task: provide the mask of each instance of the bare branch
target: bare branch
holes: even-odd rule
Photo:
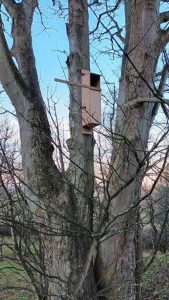
[[[169,64],[167,63],[166,63],[163,68],[161,73],[161,77],[158,90],[158,94],[162,95],[163,94],[164,88],[166,81],[169,71]]]
[[[103,16],[111,13],[111,14],[115,12],[119,7],[120,3],[121,5],[121,0],[117,0],[115,6],[109,10],[107,8],[106,11],[102,12],[98,17],[97,23],[95,27],[90,33],[91,34],[93,34],[98,28],[101,23],[101,21],[100,23],[101,19]]]
[[[31,9],[35,9],[38,5],[38,0],[24,0],[22,1],[23,5],[28,5]]]
[[[126,103],[122,106],[129,106],[131,107],[136,105],[136,107],[138,103],[142,103],[146,102],[153,103],[159,103],[169,105],[169,100],[167,99],[162,99],[160,96],[158,99],[158,95],[157,97],[138,97],[134,99],[128,101],[128,103]]]
[[[161,76],[159,85],[157,93],[161,98],[163,95],[164,89],[168,75],[169,71],[169,65],[166,61],[166,63],[163,68],[161,72],[160,71],[160,76]],[[163,100],[165,101],[161,101],[161,105],[164,113],[167,119],[168,119],[169,115],[166,105],[169,105],[169,101]],[[156,102],[153,109],[152,114],[153,118],[155,117],[158,111],[159,105],[160,104]]]
[[[169,11],[168,11],[161,13],[159,19],[160,17],[160,23],[165,23],[169,21]]]
[[[15,14],[16,10],[16,8],[17,5],[14,0],[2,0],[2,3],[7,11],[12,18]]]
[[[76,299],[76,296],[77,298],[79,292],[82,288],[83,284],[85,280],[91,263],[94,255],[96,246],[97,245],[97,241],[95,238],[92,243],[87,256],[85,266],[84,264],[83,270],[81,276],[81,277],[77,286],[76,288],[75,286],[75,291],[73,295],[72,299]]]
[[[2,84],[4,89],[8,95],[13,101],[13,104],[17,110],[19,106],[21,108],[22,103],[18,103],[18,99],[24,99],[26,95],[24,94],[28,93],[27,88],[13,61],[4,35],[2,21],[0,21],[0,73],[0,80]]]
[[[161,30],[161,35],[160,33],[162,44],[162,48],[164,48],[167,44],[169,41],[169,28],[168,28],[164,30]]]

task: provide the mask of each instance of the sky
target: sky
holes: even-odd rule
[[[54,78],[66,79],[67,73],[66,59],[69,52],[69,48],[65,24],[68,20],[56,14],[56,9],[52,5],[52,1],[40,0],[39,2],[39,6],[41,14],[36,9],[32,29],[33,45],[39,79],[40,85],[44,100],[46,101],[47,97],[52,95],[53,100],[59,104],[57,106],[60,117],[68,121],[69,92],[68,87],[64,84],[54,82]],[[91,55],[91,71],[99,74],[101,69],[107,81],[115,82],[117,86],[120,73],[120,68],[121,58],[117,59],[114,61],[110,60],[106,55],[100,56],[99,50],[100,46],[98,43],[91,43],[90,47]],[[6,16],[4,16],[4,22],[7,33],[6,36],[10,48],[12,44],[12,40],[10,36],[11,26],[11,21],[6,21]],[[13,110],[9,99],[2,93],[0,100],[0,105],[4,106],[9,110]],[[92,29],[96,23],[96,19],[90,11],[90,28]],[[102,88],[105,93],[107,93],[104,83],[103,77],[101,78],[102,84]],[[120,11],[118,18],[120,23],[122,23],[122,11]],[[107,47],[107,41],[102,40],[102,48]],[[99,70],[92,58],[97,58]]]
[[[46,101],[48,97],[52,97],[55,102],[57,102],[58,115],[60,120],[64,120],[64,122],[68,127],[68,120],[69,92],[68,88],[65,84],[57,83],[53,80],[56,78],[64,79],[67,74],[66,60],[69,49],[65,23],[67,22],[67,19],[57,15],[56,10],[52,5],[52,1],[40,0],[39,2],[39,6],[41,14],[36,9],[32,29],[33,45],[35,56],[40,85],[44,100]],[[90,45],[91,57],[91,71],[104,74],[101,78],[101,87],[106,96],[111,100],[111,96],[106,87],[103,77],[108,81],[115,84],[117,88],[120,75],[121,57],[117,57],[113,60],[104,53],[101,55],[99,51],[101,49],[107,50],[108,44],[107,40],[102,40],[101,43],[91,41]],[[2,93],[0,100],[0,104],[13,112],[14,110],[6,96]],[[6,21],[6,17],[4,15],[4,23],[7,30],[6,36],[10,46],[13,44],[10,36],[10,22]],[[121,27],[124,25],[124,13],[122,7],[117,13],[117,20]],[[96,23],[96,19],[91,11],[89,12],[90,28],[92,30]],[[94,62],[93,58],[97,58],[98,65]],[[102,112],[104,109],[106,104],[102,103]],[[103,23],[107,21],[103,19]]]
[[[58,17],[55,12],[53,8],[48,6],[49,1],[41,0],[40,5],[41,11],[44,12],[43,22],[48,29],[44,30],[40,19],[38,14],[35,15],[33,27],[33,42],[36,61],[39,77],[43,95],[45,96],[48,88],[50,92],[55,92],[56,99],[59,99],[59,106],[61,110],[65,113],[65,104],[68,108],[68,101],[69,97],[68,92],[68,88],[63,84],[54,82],[54,78],[58,78],[65,79],[65,75],[67,78],[67,67],[65,61],[69,52],[69,48],[68,41],[66,33],[66,28],[65,24],[67,20]],[[120,67],[121,59],[117,60],[112,63],[108,58],[109,57],[104,56],[104,60],[99,58],[97,43],[91,43],[90,47],[91,55],[91,68],[92,72],[100,73],[100,71],[94,62],[92,58],[97,56],[98,60],[99,68],[103,71],[104,77],[106,73],[107,80],[118,83],[119,76],[120,72]],[[96,22],[94,15],[90,12],[90,29],[94,26]],[[106,42],[102,40],[102,47],[106,46]]]
[[[33,25],[32,28],[33,46],[41,89],[44,100],[47,102],[47,97],[52,97],[54,102],[57,103],[58,118],[62,128],[64,128],[64,136],[63,140],[66,140],[69,136],[68,128],[69,128],[68,122],[69,106],[69,89],[65,84],[57,83],[53,80],[56,78],[64,79],[67,74],[66,58],[69,53],[68,39],[66,33],[66,28],[65,24],[67,20],[57,15],[51,4],[50,6],[51,0],[40,0],[40,10],[42,14],[41,17],[38,11],[35,12]],[[101,87],[104,94],[111,100],[111,96],[107,89],[104,81],[105,79],[110,82],[115,84],[117,89],[120,75],[121,57],[116,56],[114,60],[104,53],[100,54],[99,50],[108,48],[107,40],[102,40],[101,43],[90,41],[91,63],[91,72],[101,73],[105,76],[101,76]],[[159,123],[163,123],[164,117],[162,112],[158,114],[157,123],[150,132],[150,145],[152,146],[155,140],[159,138],[162,129],[159,125]],[[8,122],[13,130],[12,140],[19,140],[19,133],[17,119],[10,114],[7,115]],[[13,113],[14,113],[14,109],[6,95],[0,93],[0,114],[2,110],[1,107],[4,107]],[[10,22],[7,22],[4,18],[4,22],[7,32],[6,37],[9,45],[12,46],[12,40],[10,36]],[[122,7],[117,14],[117,19],[121,27],[124,25],[124,13]],[[89,15],[90,23],[90,30],[96,25],[96,20],[91,11]],[[2,115],[0,117],[0,132],[3,126],[6,116]],[[103,100],[102,107],[103,112],[105,108],[105,104]],[[93,59],[97,58],[98,65],[97,66]],[[145,179],[150,183],[150,176]],[[104,148],[104,141],[102,141],[102,145]],[[52,100],[50,99],[50,103],[52,106]],[[151,180],[155,180],[153,176]]]
[[[64,120],[64,123],[68,126],[69,89],[65,84],[55,83],[54,78],[66,79],[67,73],[66,59],[69,51],[68,39],[66,33],[66,28],[65,23],[68,22],[66,17],[64,18],[60,16],[56,13],[56,9],[52,5],[52,1],[40,0],[39,2],[40,14],[38,10],[35,10],[34,19],[32,28],[33,46],[41,89],[44,100],[47,101],[47,98],[52,96],[53,99],[57,104],[58,115],[60,120]],[[113,60],[104,54],[100,55],[99,51],[100,49],[100,43],[94,42],[90,42],[91,60],[91,71],[97,73],[103,73],[105,78],[101,77],[102,89],[109,99],[111,96],[108,92],[103,80],[105,79],[110,82],[118,84],[120,73],[121,58]],[[0,107],[4,107],[10,111],[14,112],[14,109],[8,97],[4,94],[0,94]],[[6,17],[4,14],[3,19],[6,31],[6,37],[10,48],[12,45],[12,40],[10,35],[11,29],[11,20],[7,21]],[[96,25],[96,19],[90,10],[89,17],[90,30]],[[122,10],[118,12],[117,18],[121,25],[125,21],[122,16],[123,12]],[[107,41],[102,40],[101,47],[105,49],[108,47]],[[8,119],[13,123],[14,122],[12,115]],[[93,59],[97,58],[98,66],[97,66]],[[102,110],[104,110],[104,103],[102,103]]]

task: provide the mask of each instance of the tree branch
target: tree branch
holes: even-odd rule
[[[95,33],[96,32],[98,28],[101,23],[101,21],[100,23],[101,19],[103,16],[111,13],[112,14],[118,9],[120,4],[121,4],[121,0],[117,0],[115,6],[109,10],[107,8],[106,11],[103,12],[99,14],[97,21],[97,23],[95,27],[90,33],[91,34]]]
[[[165,29],[167,30],[161,30],[161,35],[160,33],[162,44],[162,48],[164,48],[167,44],[169,41],[169,28]]]
[[[169,11],[168,11],[161,13],[159,17],[160,19],[160,23],[162,23],[160,24],[165,23],[169,21]]]
[[[158,88],[157,94],[160,96],[160,99],[163,95],[164,89],[168,75],[169,71],[169,64],[167,63],[166,63],[163,68],[161,72],[160,73],[161,76],[160,81]],[[169,115],[168,109],[167,109],[166,105],[169,105],[169,101],[164,101],[166,102],[161,102],[161,104],[163,111],[167,119],[168,119]],[[160,103],[155,103],[152,113],[153,120],[156,115],[158,111],[159,105]]]
[[[38,5],[38,0],[24,0],[22,1],[23,5],[27,5],[31,7],[30,8],[34,10]]]
[[[161,73],[161,77],[158,89],[158,93],[159,95],[163,95],[164,88],[166,81],[169,71],[169,64],[167,63],[166,63],[163,68]]]
[[[5,91],[9,97],[12,101],[13,104],[16,109],[21,108],[22,103],[18,102],[18,99],[23,99],[21,98],[29,97],[29,93],[26,85],[18,70],[13,61],[4,35],[2,22],[0,19],[0,80]]]
[[[15,17],[13,16],[17,13],[16,12],[17,5],[14,0],[2,0],[2,3],[7,11],[11,17]]]
[[[161,79],[159,84],[158,93],[161,95],[163,95],[164,89],[166,82],[169,72],[169,64],[167,63],[166,63],[163,68],[161,76]],[[166,106],[166,103],[161,103],[162,109],[167,119],[169,118],[169,114],[168,110]]]
[[[94,254],[97,243],[97,240],[95,239],[93,239],[93,241],[89,250],[83,270],[81,274],[81,277],[77,286],[75,286],[75,291],[73,295],[72,299],[76,299],[76,297],[77,297],[79,293],[82,288],[83,284],[85,280],[90,267],[90,265],[92,261]]]
[[[147,102],[148,103],[152,103],[165,104],[169,106],[169,100],[167,99],[162,99],[160,95],[158,99],[158,95],[157,97],[138,97],[134,99],[130,100],[126,103],[121,106],[123,106],[127,107],[128,106],[132,107],[136,106],[140,103],[143,103]]]
[[[32,47],[31,28],[33,17],[33,10],[35,7],[35,1],[25,1],[18,5],[13,20],[12,36],[14,41],[15,57],[17,61],[18,69],[13,60],[5,38],[2,20],[0,18],[0,81],[5,91],[9,97],[16,110],[20,127],[20,131],[22,152],[22,156],[24,163],[24,179],[27,185],[30,187],[26,192],[28,198],[34,197],[33,191],[41,195],[45,193],[49,194],[48,188],[46,183],[46,191],[44,188],[47,179],[51,182],[50,193],[52,189],[52,185],[55,194],[60,192],[61,183],[57,184],[60,173],[54,163],[52,156],[53,149],[51,143],[51,134],[44,104],[39,85],[34,55]],[[44,182],[42,190],[40,190],[38,182]],[[41,201],[39,197],[37,201]],[[34,167],[36,161],[36,168]],[[41,163],[45,160],[44,164]]]

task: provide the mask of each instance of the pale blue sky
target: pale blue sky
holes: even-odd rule
[[[32,29],[33,37],[33,44],[40,84],[43,96],[45,101],[47,94],[47,89],[49,93],[54,94],[53,98],[57,101],[59,100],[58,109],[60,117],[68,117],[68,113],[69,91],[66,85],[54,82],[54,77],[65,79],[63,70],[63,68],[67,77],[67,70],[65,62],[68,55],[61,53],[64,52],[69,53],[68,39],[67,39],[65,23],[68,21],[60,17],[56,14],[54,9],[51,5],[52,1],[40,0],[39,3],[40,9],[42,13],[42,19],[46,28],[46,30],[42,24],[40,15],[38,11],[35,12],[34,20]],[[92,59],[92,54],[95,58],[97,57],[99,67],[108,81],[115,82],[117,85],[120,73],[120,65],[121,59],[111,60],[105,55],[100,55],[98,52],[100,48],[105,49],[107,46],[107,41],[102,41],[102,43],[91,43],[91,70],[94,72],[99,73],[99,71]],[[8,34],[6,36],[10,47],[12,43],[10,36],[10,22],[5,21],[5,16],[4,21]],[[10,102],[3,94],[1,102],[9,109],[13,109],[10,104]],[[96,24],[96,20],[93,14],[90,11],[90,26],[91,28]],[[120,23],[124,22],[124,18],[122,16],[122,9],[119,13],[118,19]],[[103,91],[106,92],[106,88],[104,84],[102,84]]]
[[[43,31],[43,26],[41,25],[39,15],[35,15],[33,30],[33,42],[39,78],[42,90],[44,96],[46,95],[46,91],[48,86],[54,91],[56,89],[55,97],[60,99],[59,105],[60,109],[65,112],[65,105],[68,106],[68,88],[63,84],[57,83],[53,81],[55,77],[64,79],[63,67],[66,75],[67,75],[67,71],[65,62],[67,56],[60,52],[64,51],[69,52],[68,39],[67,39],[65,23],[67,21],[62,18],[59,18],[54,12],[50,6],[46,3],[50,1],[40,0],[40,6],[42,11],[47,17],[43,17],[45,25],[48,29]],[[91,46],[91,54],[95,57],[97,56],[100,69],[103,71],[104,75],[109,81],[118,83],[118,80],[120,72],[120,59],[113,62],[109,60],[107,56],[101,56],[97,55],[100,44],[92,43]],[[91,71],[99,73],[99,71],[96,65],[93,61],[91,55]],[[92,27],[96,22],[94,15],[90,12],[90,26]],[[106,41],[102,43],[102,48],[106,47]]]
[[[67,56],[61,51],[69,52],[68,42],[65,25],[67,21],[56,14],[51,4],[52,0],[40,0],[39,2],[43,20],[46,30],[42,24],[39,13],[36,10],[32,29],[33,37],[33,44],[40,84],[43,96],[45,101],[48,89],[49,94],[53,94],[53,100],[58,101],[58,110],[60,118],[66,118],[68,121],[68,113],[69,91],[66,85],[54,82],[54,77],[65,79],[64,77],[63,68],[67,76],[67,71],[65,62]],[[99,49],[106,49],[108,44],[106,40],[99,43],[91,43],[91,69],[93,72],[100,73],[92,59],[92,56],[97,57],[99,66],[107,80],[113,82],[118,86],[118,81],[120,74],[120,68],[121,60],[120,58],[113,60],[109,59],[107,55],[99,55]],[[118,11],[117,19],[121,27],[124,23],[123,7]],[[96,22],[95,17],[90,10],[90,28],[92,29]],[[102,78],[102,91],[111,98],[107,91]],[[12,109],[9,101],[5,100],[4,98],[3,103],[8,109]],[[10,27],[8,22],[5,22],[8,31],[10,34]],[[11,40],[9,36],[7,36],[9,44],[11,44]],[[1,97],[3,100],[4,96]]]

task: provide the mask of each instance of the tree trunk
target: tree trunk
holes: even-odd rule
[[[93,134],[89,135],[82,134],[82,89],[75,86],[70,86],[70,106],[69,121],[71,137],[67,142],[70,155],[70,163],[66,178],[67,178],[69,189],[69,199],[72,213],[71,218],[78,224],[79,228],[75,225],[71,229],[76,232],[76,236],[71,238],[72,244],[72,250],[70,263],[73,271],[73,275],[70,281],[70,289],[74,299],[84,300],[89,299],[95,294],[95,284],[93,268],[93,259],[88,267],[88,271],[86,277],[78,294],[74,294],[75,288],[78,288],[78,284],[84,271],[84,267],[87,262],[87,258],[93,243],[91,236],[93,228],[93,201],[94,179],[93,153],[94,143]],[[70,82],[81,83],[82,73],[82,69],[90,70],[89,45],[88,12],[87,1],[75,0],[69,0],[69,24],[67,24],[67,31],[69,42],[70,54],[67,61]]]
[[[39,231],[41,242],[40,253],[41,261],[38,267],[41,272],[35,279],[33,271],[29,270],[29,276],[31,276],[32,283],[40,299],[78,299],[82,300],[89,299],[94,293],[93,257],[95,246],[91,237],[92,227],[93,169],[93,135],[86,136],[82,134],[81,125],[82,121],[81,114],[81,89],[73,86],[70,92],[70,124],[71,138],[67,141],[70,152],[70,163],[68,171],[64,174],[60,173],[56,167],[52,157],[53,147],[51,143],[51,132],[39,86],[32,46],[31,29],[34,11],[37,5],[37,0],[25,0],[18,4],[4,0],[3,3],[11,16],[13,24],[12,28],[13,44],[12,53],[17,62],[17,68],[11,58],[11,54],[7,46],[1,25],[1,40],[0,79],[16,110],[20,129],[22,158],[25,186],[25,195],[31,209],[33,218]],[[69,1],[69,8],[70,15],[68,29],[68,35],[70,44],[69,69],[69,77],[71,81],[81,82],[81,68],[89,69],[89,51],[88,14],[87,3],[83,1]]]
[[[2,23],[0,30],[0,81],[11,100],[16,110],[20,128],[23,168],[25,184],[25,196],[29,203],[39,236],[41,244],[40,253],[39,273],[34,274],[29,265],[20,258],[30,277],[39,299],[51,300],[60,299],[86,300],[95,297],[95,281],[93,269],[93,260],[95,255],[96,241],[92,238],[93,224],[93,193],[94,185],[93,156],[94,140],[92,135],[86,135],[82,133],[82,109],[81,88],[77,86],[70,86],[70,138],[67,142],[70,154],[70,162],[68,170],[63,173],[59,173],[52,156],[53,149],[49,124],[38,81],[32,44],[31,29],[34,11],[38,4],[38,0],[24,0],[16,5],[15,1],[1,0],[13,20],[12,33],[14,42],[12,53],[16,60],[18,66],[14,64],[4,36]],[[138,274],[136,264],[136,246],[135,232],[137,228],[137,208],[130,209],[132,205],[136,206],[139,199],[144,166],[144,161],[153,114],[154,105],[150,102],[132,105],[132,100],[140,97],[151,98],[153,93],[156,64],[160,51],[161,44],[158,33],[158,8],[155,0],[126,0],[126,42],[120,82],[115,134],[120,140],[119,144],[114,144],[112,157],[108,191],[111,201],[107,205],[109,215],[103,218],[101,228],[107,228],[105,236],[101,239],[98,248],[96,263],[97,284],[103,299],[113,300],[124,299],[135,300]],[[67,29],[70,47],[70,54],[67,61],[69,72],[69,81],[81,84],[81,69],[90,70],[89,54],[88,10],[86,1],[78,0],[69,0],[69,22]],[[121,187],[128,182],[125,189]]]
[[[98,251],[96,268],[98,276],[98,281],[103,294],[103,299],[116,300],[121,299],[136,300],[136,279],[135,275],[136,269],[136,261],[135,232],[137,224],[137,208],[130,209],[131,205],[136,205],[139,199],[143,174],[143,161],[147,148],[149,133],[152,121],[153,104],[149,103],[144,103],[132,106],[132,100],[141,97],[149,98],[153,97],[153,81],[155,77],[155,73],[156,65],[160,49],[158,45],[159,41],[157,26],[157,12],[156,1],[148,0],[138,1],[126,1],[126,43],[121,75],[120,81],[115,135],[121,138],[119,143],[114,145],[112,160],[112,170],[116,170],[116,172],[110,172],[110,182],[109,193],[110,197],[119,190],[127,182],[132,182],[115,197],[112,197],[109,209],[109,222],[116,216],[116,221],[109,224],[109,229],[112,234],[107,235],[107,239],[100,243]]]

